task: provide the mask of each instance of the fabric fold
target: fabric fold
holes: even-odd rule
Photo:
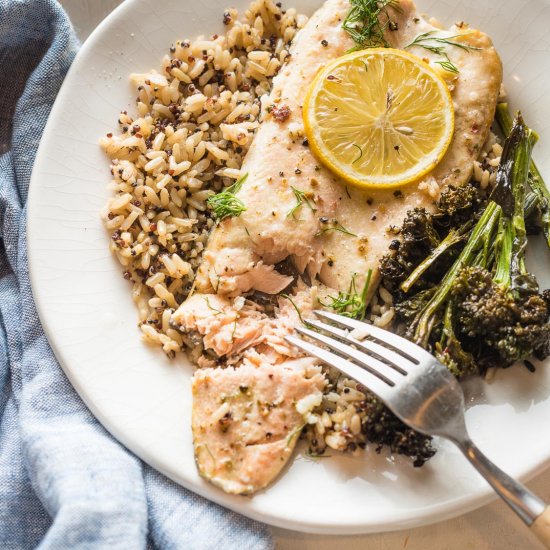
[[[79,46],[70,22],[58,3],[53,0],[0,0],[0,548],[17,550],[37,547],[45,549],[146,548],[240,548],[255,549],[273,548],[268,528],[214,504],[176,485],[147,466],[110,436],[86,408],[62,372],[42,330],[32,296],[28,272],[26,241],[26,204],[32,167],[42,132],[59,88]]]

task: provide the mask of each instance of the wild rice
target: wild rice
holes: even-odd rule
[[[169,315],[189,294],[210,231],[214,224],[207,207],[207,198],[241,177],[240,167],[259,123],[261,108],[260,98],[270,90],[273,77],[287,58],[291,41],[298,29],[305,25],[307,18],[292,9],[285,10],[271,0],[253,0],[240,21],[236,10],[227,10],[223,17],[228,30],[224,35],[177,41],[163,58],[160,70],[130,76],[137,89],[135,113],[122,112],[119,117],[120,133],[108,135],[99,141],[111,161],[113,199],[108,202],[104,216],[105,227],[111,232],[110,249],[124,268],[123,276],[133,284],[132,295],[138,307],[139,324],[146,342],[161,346],[171,356],[185,348],[182,337],[169,326]]]

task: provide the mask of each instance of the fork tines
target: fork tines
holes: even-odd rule
[[[307,320],[304,327],[295,327],[298,333],[325,346],[323,348],[295,336],[286,337],[288,342],[357,380],[382,397],[386,390],[394,386],[408,373],[408,369],[416,367],[420,361],[413,356],[418,355],[417,346],[394,334],[369,324],[325,311],[317,310],[313,313],[318,317],[328,320],[344,328],[316,320]],[[366,335],[370,339],[362,339]],[[357,339],[352,331],[357,333]]]

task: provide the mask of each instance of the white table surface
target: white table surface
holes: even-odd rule
[[[393,550],[399,549],[414,550],[522,550],[542,548],[531,535],[519,519],[499,500],[494,503],[458,518],[426,527],[385,534],[358,536],[319,536],[272,528],[277,550]],[[105,16],[124,0],[60,0],[70,17],[81,39],[84,40]],[[550,500],[550,469],[530,482],[528,486],[549,503]],[[221,2],[221,9],[232,2]]]

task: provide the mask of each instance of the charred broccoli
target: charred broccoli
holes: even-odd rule
[[[410,339],[430,350],[459,378],[470,374],[481,373],[491,366],[505,367],[533,355],[540,359],[550,355],[550,292],[540,294],[535,279],[525,269],[525,253],[527,229],[540,227],[550,236],[550,194],[544,194],[533,182],[533,166],[530,162],[531,151],[537,136],[528,129],[518,114],[509,132],[498,171],[495,189],[489,197],[472,184],[461,187],[449,186],[442,194],[435,215],[417,207],[408,213],[401,230],[399,240],[392,242],[389,253],[382,259],[380,267],[383,283],[393,294],[396,310]],[[366,393],[365,406],[367,421],[363,423],[362,432],[366,440],[377,445],[377,452],[387,445],[394,452],[411,457],[415,466],[420,466],[434,454],[430,439],[411,430],[398,419],[372,394]],[[532,192],[526,192],[528,177]],[[548,215],[547,226],[544,216],[546,211]]]
[[[431,444],[431,437],[420,434],[406,425],[400,420],[377,398],[372,393],[366,393],[365,408],[368,413],[366,422],[363,423],[362,431],[368,441],[377,445],[376,452],[380,452],[384,446],[388,446],[393,453],[397,453],[412,458],[414,467],[420,467],[435,454],[435,450]]]
[[[474,221],[485,201],[479,190],[470,183],[461,187],[451,186],[443,191],[437,205],[437,214],[430,214],[423,208],[416,208],[408,212],[401,230],[400,239],[392,243],[392,251],[383,257],[380,264],[380,270],[385,287],[395,292],[402,291],[406,293],[414,286],[419,290],[426,289],[438,283],[455,259],[460,249],[457,245],[464,242],[473,225]]]
[[[400,240],[396,239],[392,245],[393,251],[383,257],[380,266],[381,273],[385,280],[385,285],[392,289],[397,289],[419,263],[435,249],[440,243],[440,239],[433,225],[431,215],[423,208],[416,208],[408,212],[400,232]]]
[[[550,247],[550,193],[534,161],[531,158],[529,169],[529,176],[528,183],[531,190],[526,199],[526,220],[528,227],[528,233],[534,233],[536,228],[540,228],[544,233],[547,245]],[[503,134],[508,135],[512,129],[513,123],[512,117],[506,103],[501,103],[497,105],[496,114],[496,120]],[[532,201],[536,197],[536,211],[529,211],[529,206],[534,206]],[[538,214],[536,223],[532,214]]]
[[[542,358],[548,355],[548,347],[550,340],[549,309],[545,299],[539,294],[516,295],[501,285],[497,284],[485,269],[477,267],[463,269],[453,286],[452,295],[456,303],[457,317],[463,335],[477,348],[481,350],[480,355],[488,360],[482,362],[482,367],[499,366],[505,367],[533,355]]]
[[[397,306],[397,312],[408,324],[407,337],[432,351],[459,377],[474,372],[482,372],[490,366],[506,367],[529,356],[546,357],[550,351],[549,303],[539,293],[536,281],[525,268],[526,228],[526,185],[529,175],[531,150],[537,138],[518,115],[506,141],[497,173],[496,185],[485,208],[474,225],[473,221],[480,204],[469,189],[458,194],[454,188],[439,202],[440,212],[432,217],[432,226],[437,228],[437,220],[450,227],[448,234],[408,276],[400,280],[399,287],[407,296]],[[465,243],[460,253],[443,277],[437,283],[425,276],[440,252],[446,252],[444,244],[452,245],[461,240]],[[417,284],[420,279],[429,281],[428,290]],[[478,202],[469,211],[467,200]],[[409,297],[408,292],[414,287],[417,292]]]
[[[451,185],[443,191],[437,204],[437,212],[433,217],[435,225],[439,228],[447,229],[460,227],[476,217],[479,211],[486,202],[479,189],[469,183],[462,186],[457,186]]]

